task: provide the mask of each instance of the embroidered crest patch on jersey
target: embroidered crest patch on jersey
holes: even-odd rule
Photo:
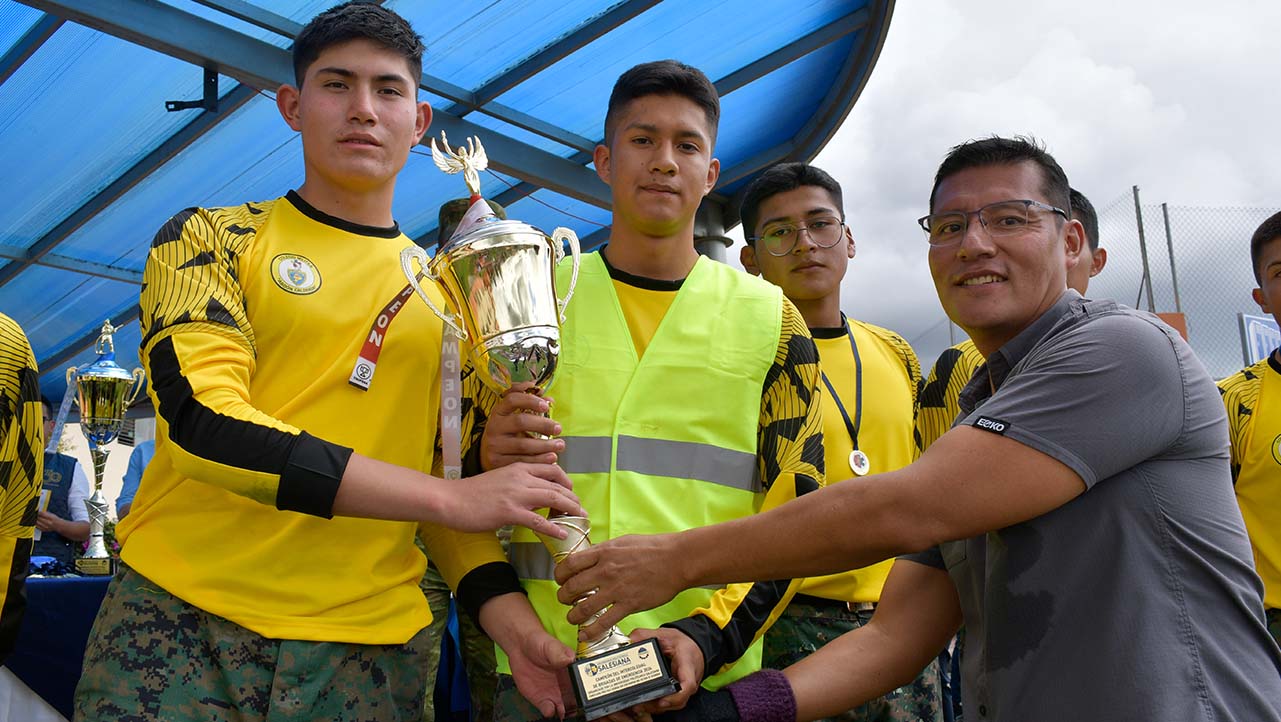
[[[1278,435],[1273,441],[1271,451],[1274,459],[1278,465],[1281,465],[1281,435]]]
[[[272,260],[271,267],[273,278],[279,287],[288,292],[297,295],[308,295],[319,289],[322,281],[319,271],[309,259],[295,254],[279,254]]]

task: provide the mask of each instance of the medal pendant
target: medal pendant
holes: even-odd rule
[[[870,470],[870,462],[868,456],[862,451],[855,449],[849,454],[849,465],[852,472],[859,476],[864,476],[868,474]]]

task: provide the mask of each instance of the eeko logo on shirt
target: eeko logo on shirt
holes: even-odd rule
[[[279,254],[271,261],[271,269],[273,278],[278,286],[287,292],[297,295],[308,295],[318,290],[322,282],[319,271],[309,259],[295,254]]]
[[[981,416],[973,423],[974,427],[995,433],[1003,436],[1009,427],[1008,423],[1002,420]]]

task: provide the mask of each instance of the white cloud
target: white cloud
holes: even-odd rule
[[[852,315],[896,329],[914,341],[926,365],[948,344],[948,333],[925,266],[925,243],[913,220],[924,214],[934,170],[950,146],[969,138],[1025,132],[1044,140],[1075,184],[1102,207],[1140,185],[1145,204],[1281,206],[1281,139],[1275,127],[1281,112],[1273,29],[1281,26],[1281,4],[1237,0],[1215,3],[1085,0],[1070,5],[984,0],[898,1],[884,50],[867,86],[842,128],[815,161],[842,182],[849,221],[860,245],[844,287],[844,306]],[[1118,275],[1138,266],[1134,252],[1121,247],[1112,252]],[[1138,288],[1117,277],[1115,287]],[[1147,226],[1163,245],[1159,227]]]

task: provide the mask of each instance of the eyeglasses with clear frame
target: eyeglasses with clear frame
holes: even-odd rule
[[[844,235],[844,222],[835,217],[816,217],[805,223],[794,223],[782,222],[767,224],[760,235],[747,238],[752,242],[761,242],[766,251],[772,256],[785,256],[793,250],[798,241],[801,230],[807,232],[814,244],[820,248],[829,248],[838,244]]]
[[[959,242],[966,235],[970,216],[977,216],[982,226],[991,237],[1006,237],[1019,235],[1028,231],[1034,224],[1033,210],[1056,213],[1068,220],[1069,216],[1063,209],[1033,200],[1023,199],[994,202],[971,212],[956,211],[931,214],[918,219],[918,223],[927,234],[929,245],[944,246]]]

